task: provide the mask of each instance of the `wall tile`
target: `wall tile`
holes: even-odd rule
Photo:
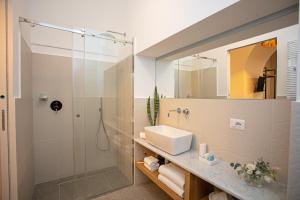
[[[142,131],[144,131],[144,127],[146,126],[149,126],[149,122],[148,121],[146,107],[147,103],[147,99],[145,98],[135,98],[134,103],[134,135],[135,137],[139,137],[139,133]]]
[[[34,144],[35,167],[35,182],[36,184],[50,181],[59,179],[60,177],[61,166],[60,161],[61,161],[59,156],[57,155],[60,155],[60,144],[59,140],[55,140],[40,141]]]
[[[280,100],[274,100],[272,101],[273,105],[272,114],[274,117],[274,121],[277,122],[285,122],[290,121],[291,115],[290,117],[291,109],[290,102],[283,99],[278,99]]]
[[[250,162],[262,157],[278,166],[282,169],[279,173],[279,181],[286,183],[287,179],[288,153],[289,144],[288,140],[289,136],[289,123],[290,102],[286,100],[254,100],[225,100],[217,99],[213,100],[209,99],[163,99],[161,102],[160,119],[160,123],[191,131],[194,133],[194,137],[193,148],[197,149],[199,143],[207,143],[210,151],[214,152],[217,156],[228,162]],[[231,129],[229,126],[230,118],[244,119],[246,122],[246,130],[241,130]],[[170,117],[167,116],[168,110],[175,109],[178,107],[184,108],[186,107],[190,108],[191,113],[188,119],[183,116],[172,112]]]
[[[32,198],[34,182],[34,176],[33,153],[33,115],[32,106],[33,108],[32,99],[32,54],[30,49],[22,37],[21,42],[21,98],[17,98],[15,102],[16,122],[16,139],[17,163],[18,185],[18,193],[19,199],[30,199]]]
[[[300,189],[299,191],[300,183],[300,178],[299,180],[300,174],[300,122],[300,102],[293,102],[291,111],[292,113],[291,133],[290,140],[289,156],[288,177],[288,199],[298,199],[300,195]]]

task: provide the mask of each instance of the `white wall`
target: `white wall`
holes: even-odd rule
[[[177,64],[178,64],[177,61],[156,61],[156,84],[158,88],[158,93],[169,98],[174,98],[175,96],[175,72]]]
[[[135,52],[139,52],[182,30],[207,17],[239,1],[237,0],[217,0],[213,1],[207,0],[166,0],[162,1],[144,0],[132,0],[129,2],[130,16],[131,32],[136,38],[137,42]]]
[[[135,56],[134,61],[134,97],[137,98],[145,98],[149,96],[153,96],[155,84],[155,59],[141,56]]]
[[[100,31],[111,30],[123,32],[128,32],[129,23],[128,19],[129,5],[127,0],[109,0],[111,1],[103,0],[89,0],[85,1],[77,0],[48,0],[44,1],[36,0],[27,0],[30,10],[30,16],[31,18],[42,22],[46,22],[63,26],[71,27],[85,27]]]
[[[287,60],[287,43],[297,39],[298,31],[298,25],[294,25],[289,27],[258,36],[224,46],[204,52],[202,52],[198,55],[217,59],[217,96],[228,96],[229,90],[229,69],[228,71],[229,61],[228,50],[259,42],[265,40],[277,37],[277,96],[286,96],[285,87],[288,61]],[[173,85],[168,82],[159,82],[158,87],[163,88],[167,91],[174,91],[174,83]],[[164,74],[157,73],[158,77],[157,80],[163,79],[158,76],[162,76],[166,79],[172,81],[174,74],[170,72],[169,78]],[[168,90],[166,87],[166,85],[171,87]],[[165,66],[168,68],[168,65]]]

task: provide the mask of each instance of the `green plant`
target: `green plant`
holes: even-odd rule
[[[147,114],[149,122],[151,126],[155,126],[158,118],[159,110],[159,104],[160,100],[159,95],[157,91],[157,87],[156,85],[154,90],[153,107],[153,111],[151,111],[151,100],[150,96],[148,97],[147,104]],[[152,115],[153,113],[153,117]]]

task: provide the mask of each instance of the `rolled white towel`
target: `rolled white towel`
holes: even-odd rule
[[[159,180],[163,183],[169,188],[173,191],[178,195],[181,197],[183,197],[184,193],[184,190],[179,187],[174,183],[166,177],[164,175],[160,174],[158,176],[158,180]]]
[[[158,163],[158,159],[152,156],[148,156],[150,157],[145,157],[144,160],[145,163],[149,166],[157,165]]]
[[[148,164],[144,163],[144,166],[149,170],[153,172],[154,171],[158,170],[159,166],[159,165],[160,164],[156,163],[158,165],[154,165],[150,166]]]
[[[159,168],[159,173],[163,175],[173,182],[174,183],[179,187],[182,189],[184,189],[185,179],[185,174],[184,170],[178,167],[171,163],[170,163],[166,165],[161,165]]]

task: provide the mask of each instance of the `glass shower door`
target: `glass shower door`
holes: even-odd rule
[[[91,31],[86,31],[86,36],[74,35],[73,72],[73,138],[74,144],[73,148],[74,152],[74,176],[69,185],[62,185],[61,190],[62,195],[66,189],[72,190],[72,199],[87,199],[133,184],[133,178],[133,82],[132,78],[133,66],[132,45],[118,42],[116,35],[109,33],[96,34]]]

